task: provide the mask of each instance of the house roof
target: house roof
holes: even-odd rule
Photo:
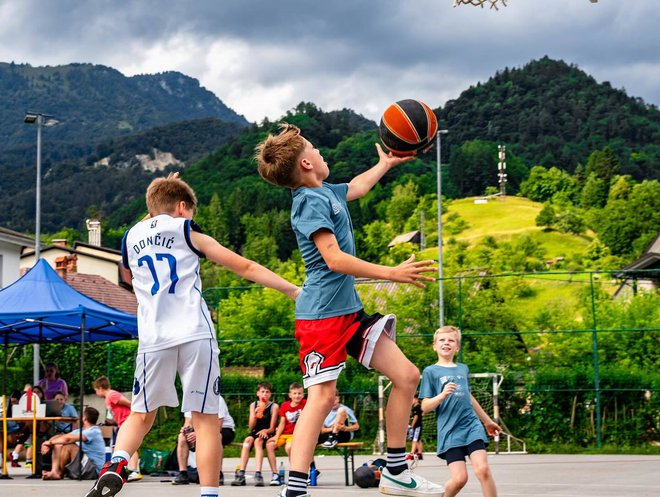
[[[21,233],[10,230],[6,228],[0,227],[0,240],[17,245],[21,246],[33,246],[35,242],[35,239]]]
[[[114,284],[101,276],[71,272],[64,273],[64,280],[72,287],[81,293],[97,301],[125,312],[133,315],[137,315],[137,301],[135,295],[128,290],[120,286]]]
[[[414,231],[399,235],[394,238],[388,245],[388,247],[392,247],[399,244],[408,242],[413,243],[419,243],[420,230]]]
[[[660,232],[651,243],[647,247],[642,256],[623,268],[625,270],[637,270],[660,269]]]
[[[41,257],[43,258],[47,252],[54,251],[66,252],[70,254],[79,254],[96,259],[101,260],[115,262],[121,260],[121,252],[115,250],[92,246],[87,244],[74,244],[74,248],[61,245],[49,245],[41,248]],[[29,258],[34,256],[34,248],[30,247],[21,253],[21,259]]]

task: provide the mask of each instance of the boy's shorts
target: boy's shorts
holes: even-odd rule
[[[481,439],[477,439],[466,446],[454,447],[443,453],[438,455],[439,458],[446,460],[447,465],[457,461],[461,461],[465,462],[465,457],[470,455],[477,450],[486,450],[487,444]]]
[[[278,449],[284,446],[288,443],[292,443],[291,442],[293,438],[293,434],[281,434],[277,441],[277,447]]]
[[[183,394],[181,410],[212,414],[218,414],[220,387],[219,352],[216,340],[204,339],[185,343],[158,351],[137,354],[131,410],[142,413],[151,412],[162,406],[177,407],[178,397],[175,385],[176,373],[180,376]]]
[[[416,426],[418,427],[409,427],[408,429],[407,440],[415,442],[418,442],[421,438],[421,426]]]
[[[346,357],[349,354],[369,369],[376,344],[383,331],[390,339],[395,340],[396,326],[396,317],[392,313],[384,316],[377,313],[371,316],[361,311],[347,315],[314,320],[296,320],[296,328],[295,335],[300,345],[300,362],[303,375],[303,383],[305,388],[318,384],[337,379],[345,366]]]

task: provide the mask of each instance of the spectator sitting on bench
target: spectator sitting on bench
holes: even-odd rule
[[[45,480],[58,480],[63,478],[66,465],[75,459],[79,450],[78,443],[80,436],[77,429],[69,433],[56,435],[41,444],[41,452],[43,456],[51,452],[52,466],[51,471],[44,471],[41,476]],[[96,424],[100,413],[93,407],[85,407],[83,415],[82,444],[84,453],[94,464],[98,473],[105,461],[105,444],[101,430]]]
[[[266,448],[269,460],[275,460],[275,453],[276,449],[284,446],[287,456],[289,455],[295,426],[306,403],[304,396],[304,392],[303,385],[297,382],[292,382],[289,387],[288,396],[290,400],[283,402],[280,407],[279,414],[280,419],[275,436],[268,440]],[[284,485],[285,481],[280,481],[279,474],[273,473],[270,484],[272,486]]]
[[[359,424],[352,409],[340,403],[339,391],[336,391],[333,407],[325,419],[321,431],[318,441],[325,448],[333,448],[339,443],[349,442],[353,438],[354,434],[359,428]]]
[[[195,452],[196,436],[192,422],[192,416],[191,412],[185,412],[184,415],[185,420],[177,439],[177,460],[179,468],[179,473],[172,484],[177,485],[185,485],[190,483],[187,463],[190,450]],[[222,465],[224,453],[224,447],[232,443],[235,437],[235,424],[233,418],[229,413],[227,405],[221,394],[219,397],[219,408],[218,412],[219,428],[221,435],[220,463],[219,484],[220,486],[224,485],[224,477],[222,469]]]
[[[231,486],[242,486],[246,485],[245,473],[252,445],[255,449],[255,486],[265,486],[261,471],[263,463],[264,447],[269,439],[275,434],[279,410],[279,406],[271,401],[272,391],[272,385],[268,382],[260,382],[256,394],[259,399],[250,404],[250,408],[248,426],[250,433],[244,440],[241,452],[241,463]],[[269,460],[272,473],[277,475],[277,468],[274,460]]]

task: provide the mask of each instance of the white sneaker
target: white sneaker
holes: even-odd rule
[[[286,497],[287,493],[287,487],[285,486],[283,487],[282,487],[280,491],[277,495],[277,497]],[[311,497],[311,494],[303,494],[303,495],[299,497]]]
[[[420,476],[415,474],[408,469],[397,475],[392,475],[386,468],[382,468],[379,490],[382,493],[390,495],[417,497],[444,497],[444,490],[443,486],[433,483]]]
[[[136,471],[131,471],[128,475],[127,482],[129,482],[138,481],[142,479],[142,475],[140,472]]]

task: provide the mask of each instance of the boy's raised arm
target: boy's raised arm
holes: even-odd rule
[[[379,157],[378,163],[368,170],[352,179],[348,185],[347,201],[358,199],[366,195],[388,170],[395,166],[410,161],[414,157],[397,157],[390,153],[386,154],[383,150],[380,144],[376,143],[376,147]]]
[[[209,236],[197,232],[191,231],[191,238],[193,245],[209,259],[227,268],[238,275],[244,278],[262,285],[279,291],[291,298],[295,299],[300,292],[300,288],[285,280],[275,273],[263,266],[251,260],[247,259],[224,247],[213,238]]]
[[[409,283],[422,288],[424,287],[423,281],[433,282],[434,278],[421,274],[423,273],[437,270],[432,265],[434,261],[430,260],[422,261],[415,261],[413,256],[397,266],[385,266],[364,261],[341,250],[334,234],[326,230],[320,230],[313,235],[313,240],[327,265],[332,271],[359,277],[395,281],[403,283]]]

